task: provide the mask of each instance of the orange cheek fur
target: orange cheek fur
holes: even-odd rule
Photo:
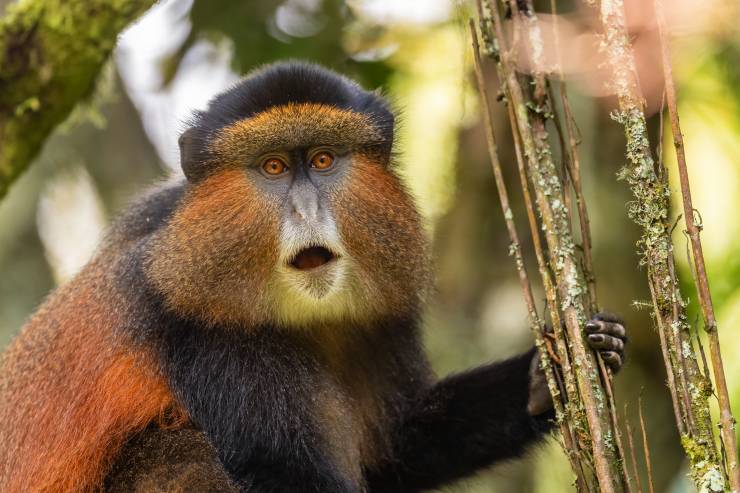
[[[399,181],[397,177],[382,166],[368,162],[366,158],[360,156],[355,158],[350,174],[346,177],[344,185],[332,198],[333,208],[343,242],[352,256],[360,265],[366,276],[378,287],[377,292],[383,294],[383,308],[390,313],[402,313],[416,308],[430,281],[428,246],[419,215],[412,200]]]
[[[277,204],[271,204],[268,198],[257,190],[241,169],[228,169],[213,175],[196,185],[188,193],[174,218],[155,243],[149,266],[149,275],[164,294],[169,304],[177,310],[216,323],[230,323],[253,324],[266,317],[267,301],[261,297],[277,260],[279,228]]]

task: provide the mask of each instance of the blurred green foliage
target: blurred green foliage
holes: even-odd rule
[[[368,87],[380,87],[386,83],[392,71],[384,61],[370,62],[355,62],[346,50],[345,38],[347,30],[353,30],[354,42],[367,43],[382,35],[384,30],[381,26],[362,26],[345,3],[337,0],[329,0],[322,2],[287,2],[283,4],[261,0],[234,1],[230,0],[195,0],[188,14],[192,27],[189,35],[178,50],[163,62],[163,72],[167,81],[174,78],[183,56],[199,39],[209,39],[216,42],[227,40],[233,48],[232,66],[237,73],[244,73],[260,65],[279,59],[300,59],[309,60],[331,67],[356,79]],[[292,32],[283,32],[276,24],[276,11],[281,8],[290,9],[293,20]]]

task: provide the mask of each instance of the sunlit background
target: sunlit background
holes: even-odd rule
[[[383,88],[401,114],[398,148],[400,168],[425,215],[434,241],[438,278],[436,299],[428,310],[425,337],[435,368],[442,374],[517,353],[532,343],[485,151],[477,94],[472,87],[470,46],[466,29],[471,5],[450,0],[194,0],[163,0],[121,36],[117,51],[101,77],[97,91],[48,141],[42,154],[0,203],[0,348],[6,344],[52,288],[70,278],[88,260],[111,218],[151,184],[180,172],[176,139],[189,114],[254,67],[279,59],[297,58],[317,61],[359,80],[367,88]],[[625,161],[621,128],[609,118],[614,102],[604,95],[593,56],[578,48],[593,37],[591,11],[570,1],[557,3],[570,34],[564,33],[570,94],[583,139],[581,147],[586,194],[592,217],[599,296],[605,307],[624,315],[632,335],[627,366],[616,382],[618,401],[628,404],[629,418],[635,424],[637,395],[643,395],[657,491],[689,492],[656,337],[646,311],[635,310],[633,302],[649,299],[644,273],[638,269],[634,245],[638,230],[626,219],[627,187],[614,176]],[[679,100],[695,202],[703,217],[705,251],[720,324],[721,336],[736,415],[740,414],[740,222],[736,218],[740,202],[740,9],[735,0],[715,0],[704,2],[669,2]],[[492,492],[571,492],[571,474],[554,439],[517,461],[501,465],[449,491]],[[660,67],[653,28],[645,18],[645,2],[628,2],[648,106],[656,110],[660,101]],[[513,159],[503,106],[496,105],[495,122],[505,166],[511,171]],[[677,253],[684,280],[690,280],[681,228],[676,228]],[[663,137],[667,162],[673,163],[669,131]],[[658,115],[650,119],[655,143],[660,142]],[[684,282],[689,297],[695,298],[689,282]]]

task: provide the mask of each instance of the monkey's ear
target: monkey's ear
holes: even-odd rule
[[[198,144],[196,134],[196,129],[191,127],[184,131],[180,136],[178,140],[180,152],[180,157],[181,167],[186,177],[189,181],[193,181],[197,178],[199,165],[198,153]]]

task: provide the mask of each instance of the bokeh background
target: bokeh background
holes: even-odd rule
[[[434,245],[438,289],[426,317],[425,340],[435,367],[441,375],[514,354],[532,343],[486,154],[479,104],[473,82],[467,22],[472,6],[452,0],[164,0],[124,33],[92,99],[80,105],[48,141],[42,153],[0,203],[0,348],[6,344],[52,288],[70,278],[90,256],[111,218],[150,185],[178,172],[177,136],[189,114],[257,65],[288,58],[312,59],[357,79],[367,88],[382,88],[402,114],[398,137],[400,169],[424,213]],[[624,315],[632,336],[627,366],[616,380],[617,397],[635,424],[637,398],[642,395],[657,491],[689,492],[656,337],[648,312],[638,307],[649,295],[634,247],[638,231],[625,216],[630,194],[615,174],[625,162],[622,129],[609,117],[615,103],[602,89],[596,55],[581,47],[592,44],[593,12],[573,1],[557,2],[570,31],[565,42],[570,95],[580,130],[585,192],[591,215],[599,296],[605,307]],[[703,217],[705,253],[719,317],[722,343],[735,414],[740,414],[740,247],[738,240],[740,196],[740,6],[736,0],[709,0],[702,2],[668,1],[679,99],[695,202]],[[572,478],[555,440],[551,440],[521,460],[501,465],[448,491],[493,492],[570,492]],[[659,135],[660,68],[654,30],[643,1],[627,1],[641,69],[641,80],[654,114],[650,121],[654,144],[664,141],[667,166],[673,166],[669,132]],[[496,103],[494,119],[504,162],[514,191],[513,159],[504,107]],[[675,234],[682,279],[690,280],[681,227]],[[523,219],[519,195],[512,192],[516,216]],[[690,282],[684,282],[688,297],[695,299]]]

